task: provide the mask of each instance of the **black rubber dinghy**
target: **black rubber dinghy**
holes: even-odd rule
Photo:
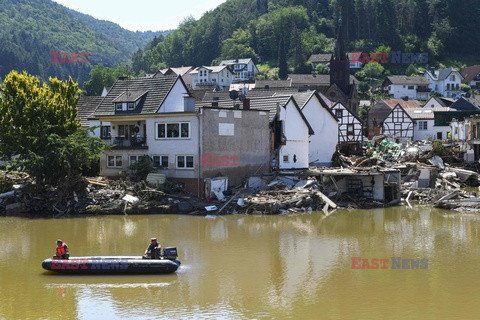
[[[177,259],[176,247],[164,248],[162,259],[146,259],[141,256],[109,256],[87,257],[71,257],[68,259],[48,258],[42,262],[42,267],[47,270],[60,273],[69,274],[167,274],[175,272],[181,264]]]

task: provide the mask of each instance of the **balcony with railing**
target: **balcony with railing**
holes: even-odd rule
[[[148,149],[148,147],[146,143],[146,137],[144,136],[136,135],[131,137],[119,136],[111,137],[111,139],[104,139],[105,142],[113,147],[113,148],[118,149]]]

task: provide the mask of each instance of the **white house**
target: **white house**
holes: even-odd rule
[[[332,157],[336,150],[338,142],[337,138],[339,129],[337,120],[327,104],[323,100],[317,91],[306,91],[308,92],[296,93],[293,95],[296,101],[299,105],[302,112],[314,131],[314,134],[309,137],[309,162],[311,165],[326,166],[332,166]]]
[[[414,122],[414,133],[413,140],[416,141],[432,139],[441,140],[447,139],[450,128],[449,126],[435,126],[435,112],[444,111],[450,111],[450,108],[440,107],[436,107],[432,108],[428,107],[422,108],[410,108],[405,110]]]
[[[397,104],[390,112],[387,116],[382,123],[382,130],[384,135],[391,137],[400,143],[405,144],[413,139],[414,135],[414,125],[413,120],[401,105]]]
[[[208,87],[218,87],[222,90],[228,90],[234,78],[234,73],[226,66],[201,66],[189,72],[192,78],[192,89],[198,89]]]
[[[243,59],[223,60],[218,66],[226,66],[230,68],[234,73],[234,77],[233,82],[238,82],[249,81],[253,80],[258,73],[258,69],[252,59],[248,58],[249,59]]]
[[[395,99],[400,99],[407,98],[411,100],[427,100],[430,92],[429,86],[430,82],[424,77],[417,76],[413,77],[398,75],[394,76],[388,76],[383,83],[382,87],[383,87],[385,91]]]
[[[429,87],[432,92],[436,92],[445,97],[458,98],[460,97],[462,92],[461,87],[461,83],[464,79],[460,72],[453,68],[438,70],[432,69],[426,72],[425,76],[430,83]]]

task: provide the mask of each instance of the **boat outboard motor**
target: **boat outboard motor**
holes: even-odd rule
[[[165,258],[171,260],[176,260],[177,256],[177,248],[175,247],[165,247],[163,250],[163,255],[162,253],[163,258]]]

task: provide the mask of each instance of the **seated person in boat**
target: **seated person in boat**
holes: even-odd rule
[[[152,238],[150,243],[145,252],[144,255],[145,258],[156,259],[160,259],[161,255],[161,245],[158,243],[156,238]]]
[[[55,257],[62,259],[68,259],[69,257],[69,251],[68,247],[66,243],[59,239],[58,238],[57,243],[56,252]]]

